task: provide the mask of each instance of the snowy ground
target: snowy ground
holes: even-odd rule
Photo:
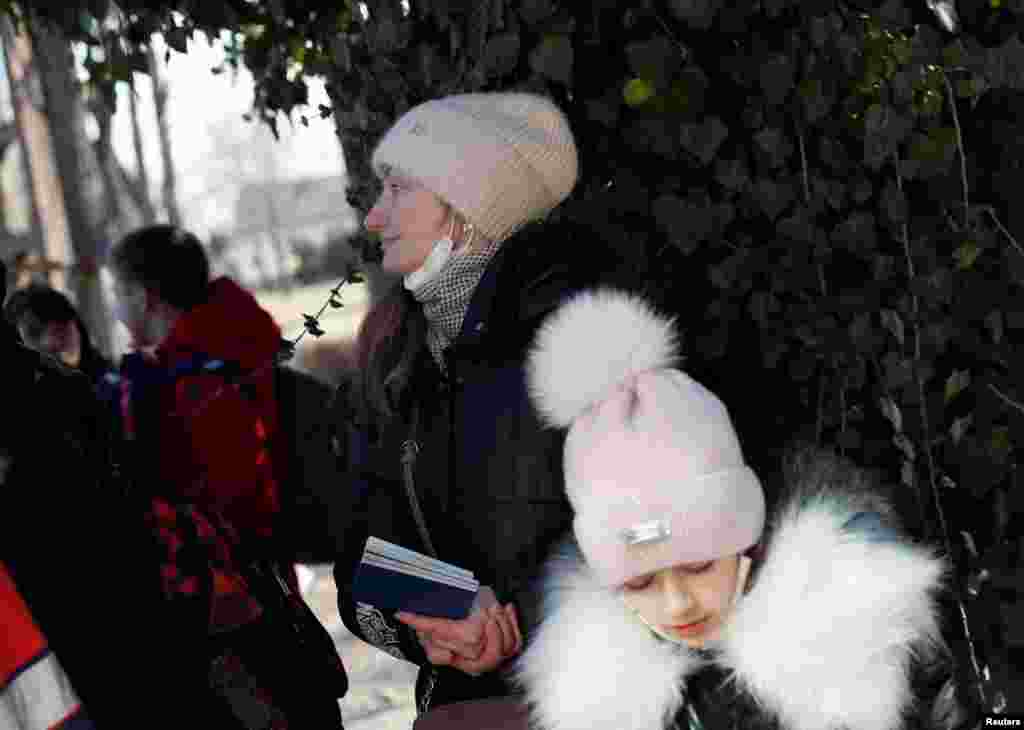
[[[415,718],[413,691],[416,669],[414,665],[398,660],[353,637],[343,625],[337,613],[336,590],[329,566],[315,566],[302,578],[304,585],[303,595],[315,613],[333,637],[344,662],[349,678],[349,690],[342,702],[342,712],[346,730],[409,730]]]
[[[282,335],[291,340],[303,331],[303,314],[315,315],[324,306],[332,288],[338,282],[326,281],[322,283],[293,288],[289,291],[256,291],[255,295],[261,306],[271,313],[282,329]],[[353,335],[369,303],[367,284],[347,284],[341,288],[340,299],[344,306],[340,308],[327,307],[320,318],[321,328],[325,330],[327,339],[341,338]]]

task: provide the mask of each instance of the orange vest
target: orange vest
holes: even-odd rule
[[[91,728],[82,711],[80,703],[66,675],[48,646],[46,640],[14,583],[4,564],[0,562],[0,673],[0,728],[22,730],[46,730],[59,727]]]

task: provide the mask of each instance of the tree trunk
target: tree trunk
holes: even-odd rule
[[[34,49],[28,35],[15,27],[9,18],[0,18],[3,41],[3,60],[9,80],[19,143],[22,149],[21,160],[22,172],[28,188],[30,208],[31,232],[26,242],[27,250],[36,252],[45,258],[62,263],[61,269],[48,272],[48,281],[57,288],[65,288],[65,273],[63,265],[70,260],[70,244],[67,234],[61,186],[53,157],[48,121],[43,110],[45,105],[38,70],[33,58]]]
[[[11,144],[18,141],[18,128],[16,122],[12,121],[6,123],[0,124],[0,159],[4,159]],[[7,233],[7,221],[6,192],[5,190],[0,190],[0,199],[4,204],[0,206],[0,232]]]
[[[269,232],[277,263],[276,268],[277,275],[271,283],[271,287],[275,289],[283,289],[290,292],[293,287],[288,269],[288,247],[282,236],[278,202],[275,198],[281,180],[279,167],[274,149],[268,146],[261,146],[263,153],[263,166],[265,173],[262,183],[268,214]],[[275,144],[279,143],[276,139]]]
[[[133,144],[136,159],[137,173],[133,182],[129,189],[142,214],[145,225],[153,225],[156,221],[156,214],[150,193],[150,182],[139,118],[137,89],[133,86],[129,92],[129,107],[132,130]]]
[[[346,112],[346,100],[336,91],[344,87],[344,80],[340,73],[328,79],[327,89],[334,111],[336,134],[341,145],[345,166],[347,199],[361,222],[372,206],[378,190],[378,184],[370,162],[373,145],[385,129],[368,129],[371,125],[363,101],[356,102],[362,107],[352,112]],[[358,232],[351,237],[350,243],[362,259],[371,301],[375,301],[389,289],[396,279],[380,271],[378,253],[361,225]]]
[[[75,274],[71,284],[76,292],[78,309],[96,345],[104,352],[109,353],[112,338],[111,325],[99,275],[106,247],[100,217],[103,206],[103,187],[100,169],[85,131],[83,106],[70,46],[63,36],[42,23],[28,22],[27,26],[34,50],[34,58],[41,80],[54,157],[62,188],[67,228],[75,258]]]
[[[112,126],[113,110],[102,100],[97,100],[92,106],[92,111],[99,129],[98,138],[94,144],[94,151],[103,187],[104,214],[100,227],[106,231],[110,240],[121,234],[120,225],[123,213],[120,199],[118,182],[113,175],[112,165],[116,160],[112,147]]]
[[[169,129],[166,116],[166,111],[168,92],[155,52],[151,44],[148,50],[150,74],[153,85],[154,100],[164,176],[162,189],[163,197],[163,203],[169,222],[173,225],[178,226],[182,225],[182,218],[177,198],[176,187],[176,174],[173,159]]]

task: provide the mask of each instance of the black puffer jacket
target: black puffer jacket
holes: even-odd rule
[[[146,505],[122,490],[110,460],[109,425],[86,376],[22,345],[15,329],[0,321],[0,357],[4,375],[0,383],[0,485],[4,494],[0,518],[0,557],[92,721],[99,729],[123,727],[177,728],[190,726],[204,716],[196,701],[205,691],[204,664],[190,660],[204,654],[184,652],[191,638],[162,599],[158,557],[144,521]]]
[[[351,579],[368,534],[426,553],[403,487],[400,458],[414,408],[418,413],[417,441],[420,445],[414,479],[431,539],[440,558],[473,571],[482,585],[492,585],[500,602],[514,601],[526,634],[537,620],[539,598],[530,586],[553,541],[567,530],[573,517],[563,489],[561,456],[564,435],[542,428],[527,396],[523,365],[526,349],[542,319],[564,299],[580,289],[602,283],[623,287],[628,274],[610,251],[588,229],[564,223],[526,230],[504,243],[473,294],[458,340],[446,351],[446,378],[423,347],[410,385],[410,407],[382,429],[352,422],[355,409],[342,409],[341,418],[354,503],[349,514],[336,518],[345,522],[345,546],[335,565],[341,618],[352,632],[387,652],[423,666],[415,688],[419,711],[448,702],[506,694],[510,691],[499,671],[474,678],[455,670],[429,666],[412,632],[389,616],[367,606],[357,607],[350,593]]]

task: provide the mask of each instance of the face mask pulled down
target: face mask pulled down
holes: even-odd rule
[[[452,256],[454,245],[452,238],[454,231],[454,219],[450,225],[448,235],[436,241],[427,257],[418,269],[404,276],[403,282],[406,289],[415,292],[437,278],[441,273]]]

